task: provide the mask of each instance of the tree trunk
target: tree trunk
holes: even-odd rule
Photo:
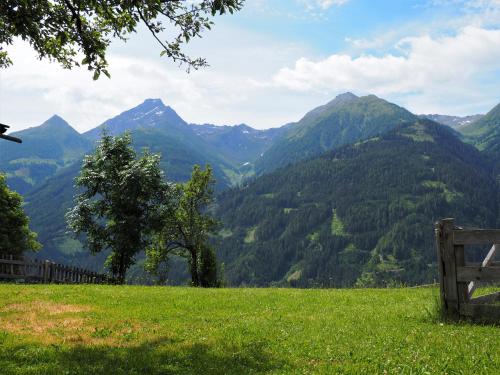
[[[199,286],[198,264],[197,252],[196,249],[191,248],[190,250],[191,258],[191,268],[192,286],[197,287]]]
[[[124,284],[125,280],[126,270],[124,257],[126,256],[122,253],[120,256],[119,268],[118,270],[117,283],[121,285]]]

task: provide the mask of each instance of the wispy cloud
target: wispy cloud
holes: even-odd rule
[[[309,1],[309,3],[313,3],[317,6],[324,10],[325,10],[333,6],[340,6],[345,4],[350,0],[316,0],[314,1]]]
[[[346,4],[351,0],[295,0],[299,4],[309,13],[317,15],[322,13],[335,6],[341,6]]]

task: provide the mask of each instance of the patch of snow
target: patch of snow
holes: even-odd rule
[[[158,106],[156,107],[155,107],[151,110],[147,112],[141,112],[137,113],[133,120],[138,120],[150,114],[155,111],[157,111],[154,113],[158,115],[163,113],[163,112]]]

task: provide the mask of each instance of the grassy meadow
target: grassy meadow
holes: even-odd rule
[[[0,374],[333,374],[500,374],[500,327],[490,325],[450,324],[437,321],[435,311],[438,292],[436,288],[404,289],[299,290],[289,289],[204,289],[157,287],[81,285],[26,285],[0,284]]]

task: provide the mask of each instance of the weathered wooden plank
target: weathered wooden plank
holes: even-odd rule
[[[13,274],[7,273],[9,274],[4,273],[0,273],[0,279],[23,279],[27,276],[24,275],[18,274]]]
[[[457,282],[457,289],[458,301],[459,305],[463,303],[468,303],[469,299],[468,283],[468,279],[467,282]],[[465,266],[465,258],[464,245],[454,245],[455,259],[455,265],[457,268]]]
[[[473,280],[476,281],[491,281],[500,280],[500,267],[475,267],[465,266],[463,267],[457,267],[457,281],[461,282],[465,282]]]
[[[470,303],[477,304],[492,304],[498,302],[500,302],[500,292],[497,292],[493,293],[477,297],[470,300]]]
[[[496,243],[500,244],[500,229],[477,229],[471,230],[462,229],[458,230],[453,230],[453,240],[454,244],[459,245],[484,244]]]
[[[460,308],[460,314],[463,316],[470,317],[474,319],[491,321],[500,322],[500,305],[486,304],[477,304],[470,303],[466,304],[462,304]]]
[[[493,262],[493,259],[498,249],[498,245],[494,244],[489,251],[482,263],[482,266],[485,267],[489,265]]]
[[[494,244],[489,251],[485,258],[481,263],[480,267],[486,267],[492,265],[493,267],[493,259],[497,251],[498,245]],[[468,289],[469,297],[472,297],[473,294],[478,285],[478,282],[471,281],[468,286]]]
[[[448,219],[443,221],[444,249],[443,247],[444,270],[445,278],[444,276],[446,296],[446,303],[448,311],[448,316],[453,317],[459,317],[459,300],[456,275],[456,263],[453,239],[454,219]]]
[[[457,319],[459,316],[459,298],[457,285],[456,264],[454,244],[454,219],[445,219],[441,221],[441,255],[443,267],[443,277],[445,306],[446,315],[451,318]]]
[[[0,264],[17,265],[22,265],[26,264],[26,261],[22,260],[10,260],[0,259]]]
[[[468,266],[479,267],[483,266],[483,262],[467,262],[467,264]],[[487,265],[489,265],[495,267],[499,267],[500,265],[500,261],[492,261],[492,262]]]
[[[438,272],[440,291],[440,296],[441,304],[446,310],[446,300],[444,282],[444,265],[443,254],[444,240],[442,232],[443,230],[442,225],[442,221],[435,222],[435,237],[437,254]]]

